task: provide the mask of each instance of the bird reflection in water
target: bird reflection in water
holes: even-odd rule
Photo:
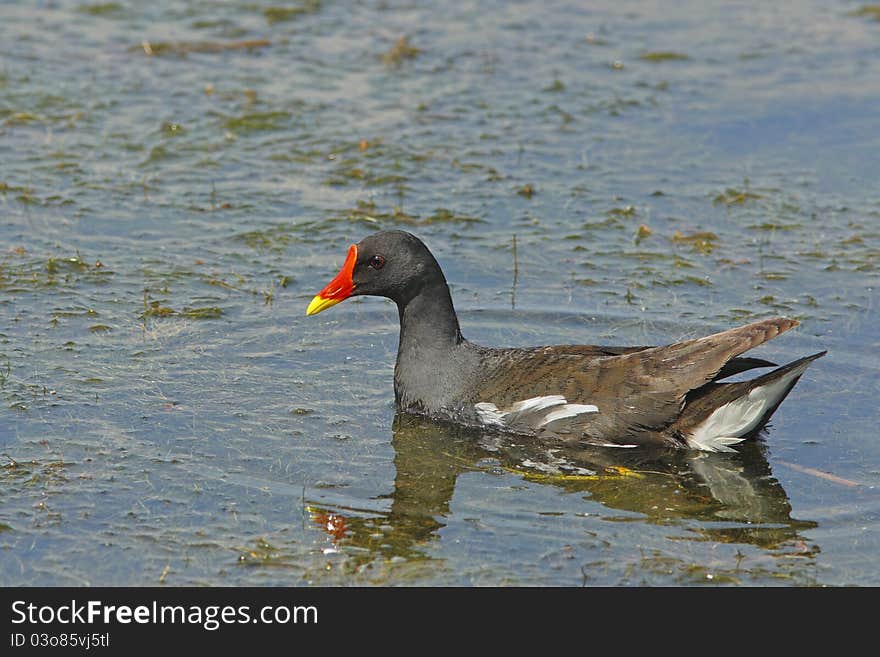
[[[602,504],[607,509],[639,514],[642,521],[654,524],[673,524],[689,521],[694,540],[750,545],[767,550],[784,549],[789,554],[810,557],[818,553],[818,547],[804,539],[799,532],[816,527],[816,522],[794,519],[786,492],[772,475],[762,441],[753,441],[739,445],[736,452],[722,454],[658,448],[623,449],[550,445],[494,434],[478,435],[451,425],[441,424],[399,413],[393,424],[396,475],[388,512],[377,515],[355,510],[309,507],[312,520],[326,532],[336,548],[351,547],[354,560],[360,563],[379,558],[429,559],[424,547],[445,526],[458,475],[478,471],[512,473],[528,481],[553,486]]]

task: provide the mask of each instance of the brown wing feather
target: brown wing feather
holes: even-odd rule
[[[795,320],[774,318],[704,337],[661,347],[637,348],[619,355],[606,355],[601,348],[584,347],[576,353],[569,347],[542,347],[526,350],[498,350],[485,360],[486,370],[474,401],[491,402],[501,409],[521,400],[552,394],[563,395],[569,403],[594,404],[600,411],[557,422],[547,429],[558,434],[574,434],[595,442],[627,442],[638,436],[637,442],[662,441],[658,432],[675,420],[681,411],[687,393],[716,378],[731,359],[797,325]]]

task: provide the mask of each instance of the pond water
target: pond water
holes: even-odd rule
[[[0,5],[0,585],[880,585],[880,438],[877,431],[880,354],[880,10],[857,2],[539,2],[229,1],[85,2],[53,0]],[[493,346],[570,343],[655,344],[701,335],[771,315],[796,316],[802,325],[755,352],[780,363],[827,348],[779,409],[762,441],[730,455],[601,449],[550,456],[528,444],[505,443],[394,414],[392,383],[398,316],[390,301],[361,297],[307,319],[307,303],[339,269],[349,244],[380,228],[403,228],[422,236],[444,267],[467,338]]]

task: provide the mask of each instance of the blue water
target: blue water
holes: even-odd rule
[[[877,437],[880,204],[875,175],[880,168],[880,22],[857,14],[859,3],[589,3],[383,3],[161,2],[150,3],[0,3],[0,519],[0,583],[7,585],[447,585],[878,585],[880,442]],[[827,348],[775,415],[763,442],[732,455],[581,452],[554,454],[394,416],[391,382],[397,339],[397,311],[384,299],[352,299],[316,317],[303,316],[308,301],[338,271],[349,243],[389,226],[411,230],[427,241],[447,273],[466,337],[487,344],[526,345],[561,343],[652,344],[692,337],[778,313],[800,319],[802,326],[761,348],[759,355],[782,362]]]

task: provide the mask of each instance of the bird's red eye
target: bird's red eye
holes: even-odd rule
[[[369,262],[369,266],[375,270],[380,270],[384,266],[385,262],[385,258],[380,255],[374,255]]]

